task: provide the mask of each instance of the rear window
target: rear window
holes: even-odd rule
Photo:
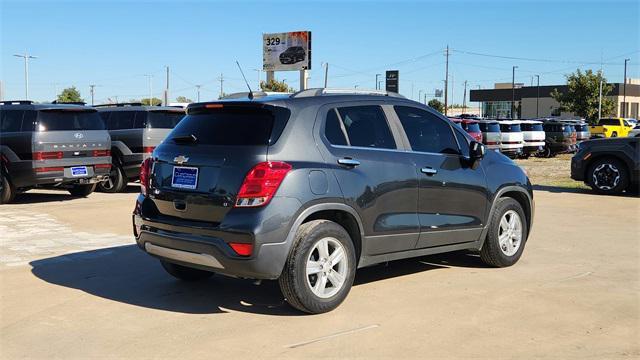
[[[463,123],[463,127],[466,131],[471,132],[481,132],[480,127],[478,123]]]
[[[600,119],[599,123],[597,124],[602,125],[608,125],[619,126],[620,124],[620,120],[618,119]]]
[[[222,110],[187,115],[178,124],[167,138],[170,139],[174,137],[194,135],[197,139],[198,144],[232,146],[248,146],[267,145],[275,143],[285,125],[290,113],[287,109],[279,109],[275,111],[251,108],[247,109],[230,109],[226,108]]]
[[[583,124],[579,124],[581,125],[574,125],[575,129],[579,132],[583,132],[587,131],[587,125]]]
[[[479,125],[480,127],[483,132],[500,132],[500,128],[499,124],[495,123],[480,123]]]
[[[523,131],[543,131],[543,127],[542,124],[520,124],[522,132]]]
[[[521,132],[521,128],[519,124],[500,124],[500,130],[503,132]]]
[[[181,112],[157,111],[151,111],[147,113],[146,127],[150,128],[154,128],[173,129],[185,115]]]
[[[102,118],[94,111],[84,111],[44,110],[38,112],[37,119],[36,118],[38,131],[64,131],[87,130],[104,130],[105,128]]]

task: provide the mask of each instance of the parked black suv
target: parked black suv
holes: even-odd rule
[[[0,195],[0,204],[11,202],[17,193],[37,187],[54,187],[68,190],[74,196],[87,196],[95,189],[96,183],[106,178],[111,166],[110,150],[110,137],[95,109],[85,106],[70,104],[34,104],[30,101],[2,101],[0,105],[0,168],[2,185]]]
[[[577,132],[574,126],[570,123],[561,120],[557,120],[543,120],[543,128],[545,132],[545,146],[541,155],[545,157],[552,157],[558,154],[575,152],[577,149]]]
[[[215,273],[255,279],[278,279],[285,299],[296,308],[309,313],[327,312],[338,306],[349,292],[357,268],[392,260],[460,250],[479,250],[481,259],[492,266],[501,267],[513,265],[521,256],[531,227],[534,209],[531,184],[523,171],[504,155],[489,151],[446,118],[426,106],[391,93],[377,92],[348,94],[320,89],[311,89],[291,95],[191,104],[181,122],[143,164],[141,172],[142,191],[136,202],[133,218],[135,237],[140,248],[157,257],[168,272],[178,278],[188,280],[205,278]]]
[[[281,64],[294,64],[301,61],[304,61],[306,56],[303,47],[299,46],[294,46],[288,48],[278,56]]]
[[[112,140],[111,152],[113,165],[108,179],[98,184],[98,190],[111,193],[124,191],[128,182],[138,180],[141,162],[151,154],[153,150],[169,133],[184,116],[184,109],[178,107],[144,106],[140,103],[121,103],[119,104],[108,104],[96,106],[108,129]]]
[[[580,143],[578,152],[572,157],[571,166],[571,179],[583,181],[596,192],[602,194],[619,194],[624,190],[637,193],[640,187],[640,137],[626,138],[611,138],[590,140]]]

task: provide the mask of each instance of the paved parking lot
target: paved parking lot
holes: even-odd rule
[[[17,204],[0,206],[0,358],[67,358],[114,357],[254,358],[259,357],[294,358],[313,357],[410,358],[529,358],[542,356],[556,358],[640,358],[640,224],[640,198],[606,197],[548,187],[535,193],[537,210],[533,231],[521,262],[509,269],[486,269],[475,255],[460,253],[403,260],[360,270],[348,299],[335,312],[314,316],[300,314],[283,302],[276,282],[255,283],[218,276],[201,283],[183,284],[167,276],[157,262],[132,245],[130,218],[136,190],[133,186],[127,194],[92,194],[89,198],[72,200],[63,192],[35,191],[24,194]]]

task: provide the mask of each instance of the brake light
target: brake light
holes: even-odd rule
[[[64,167],[44,167],[40,168],[35,168],[35,172],[37,173],[50,172],[62,172],[64,171]]]
[[[252,244],[244,243],[229,243],[230,246],[238,255],[243,256],[247,256],[251,255],[253,247],[253,245]]]
[[[150,184],[150,175],[152,166],[152,162],[153,162],[151,158],[146,158],[142,163],[140,171],[140,176],[141,192],[144,196],[145,195],[147,194],[147,190]]]
[[[143,153],[149,153],[149,154],[153,152],[155,148],[154,146],[145,146],[147,147],[143,147]]]
[[[63,152],[59,151],[55,152],[34,152],[33,155],[33,160],[45,160],[58,159],[62,159],[63,157]]]
[[[98,169],[109,169],[113,166],[110,164],[97,164],[93,166],[95,167],[93,168]]]
[[[253,167],[246,176],[240,188],[235,205],[237,207],[256,207],[266,205],[271,199],[284,179],[286,175],[292,168],[290,164],[283,162],[262,162]]]
[[[110,150],[93,150],[92,155],[94,157],[100,157],[107,156],[111,156],[111,154]]]

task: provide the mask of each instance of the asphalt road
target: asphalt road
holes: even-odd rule
[[[18,204],[0,206],[0,358],[177,358],[396,358],[640,358],[640,198],[606,197],[551,188],[535,192],[537,210],[533,230],[521,261],[509,269],[486,269],[475,255],[462,253],[423,257],[361,269],[346,301],[334,312],[316,316],[303,315],[284,303],[276,282],[253,282],[217,276],[204,282],[186,284],[169,277],[156,261],[133,246],[130,219],[136,188],[125,194],[92,194],[88,199],[71,199],[62,192],[34,191],[24,194]]]

